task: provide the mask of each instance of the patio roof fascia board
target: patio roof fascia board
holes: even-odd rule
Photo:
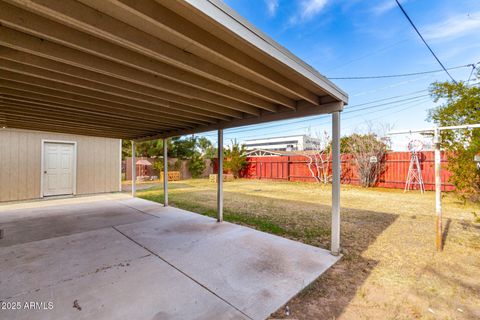
[[[228,122],[224,121],[220,121],[218,124],[205,126],[200,127],[188,130],[167,131],[163,134],[146,137],[139,137],[135,138],[135,141],[144,141],[163,138],[167,138],[190,134],[194,134],[222,129],[226,129],[244,126],[284,120],[326,114],[343,111],[344,102],[333,101],[318,105],[314,105],[302,100],[302,103],[299,103],[296,110],[290,110],[282,112],[263,114],[258,117],[252,117],[241,119],[236,119]]]
[[[229,6],[218,0],[207,0],[203,1],[189,0],[185,0],[186,3],[202,12],[231,32],[250,44],[254,48],[274,58],[281,63],[289,67],[309,80],[320,89],[337,98],[342,101],[346,106],[348,103],[348,94],[342,90],[332,82],[309,65],[294,55],[287,49],[259,30],[233,10]]]

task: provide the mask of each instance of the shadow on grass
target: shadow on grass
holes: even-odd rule
[[[451,223],[451,219],[449,218],[446,223],[443,229],[442,238],[442,249],[444,249],[448,235],[450,228]]]
[[[376,240],[379,235],[395,221],[398,215],[387,213],[362,210],[342,209],[342,228],[341,233],[343,253],[342,259],[289,302],[290,316],[285,316],[282,308],[271,316],[275,318],[330,319],[339,317],[357,294],[358,290],[379,262],[362,257],[362,253]],[[224,192],[225,203],[224,212],[224,220],[252,227],[259,230],[324,248],[329,248],[330,242],[331,205],[311,204],[311,202],[276,199],[255,195],[232,192]],[[216,210],[212,208],[216,195],[214,190],[200,191],[193,188],[180,194],[169,193],[170,205],[183,209],[216,218]],[[282,214],[281,220],[273,214],[259,214],[253,211],[259,206],[243,206],[234,210],[228,207],[228,199],[236,198],[238,202],[238,197],[245,197],[245,202],[261,204],[266,203]],[[139,193],[139,197],[153,201],[161,202],[163,198],[163,190],[159,189],[154,192]],[[296,221],[298,212],[302,212],[303,220],[300,224]],[[307,310],[305,306],[316,306]],[[305,221],[305,213],[308,219]]]

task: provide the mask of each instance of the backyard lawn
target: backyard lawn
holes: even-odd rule
[[[400,190],[366,189],[342,185],[342,259],[309,287],[288,303],[291,314],[288,318],[282,308],[272,318],[326,319],[480,319],[480,223],[474,223],[473,211],[480,213],[480,208],[463,204],[450,194],[444,197],[445,250],[441,253],[435,252],[434,215],[434,192],[428,192],[422,195],[417,192],[404,193]],[[275,182],[260,180],[237,180],[224,183],[224,214],[225,220],[250,226],[254,228],[324,248],[329,248],[331,187],[311,183]],[[187,180],[169,183],[169,202],[173,206],[215,217],[216,197],[216,185],[205,180]],[[139,197],[159,202],[163,201],[162,188],[155,188],[138,192]]]

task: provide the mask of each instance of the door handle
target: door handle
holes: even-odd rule
[[[44,174],[47,174],[47,171],[44,171]]]

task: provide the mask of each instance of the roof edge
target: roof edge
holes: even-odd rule
[[[192,7],[200,11],[226,28],[244,40],[251,44],[278,61],[290,68],[309,80],[327,93],[338,99],[348,105],[348,94],[312,67],[267,35],[255,27],[231,8],[223,2],[219,0],[208,0],[204,1],[190,0],[184,0]]]

